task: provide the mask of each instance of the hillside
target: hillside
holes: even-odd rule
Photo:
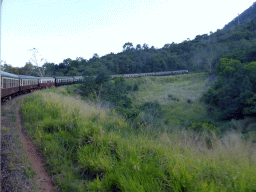
[[[169,130],[164,131],[153,126],[140,123],[134,127],[124,118],[117,114],[115,110],[99,105],[101,103],[94,104],[80,100],[79,97],[72,97],[69,93],[77,89],[77,85],[64,87],[53,88],[35,93],[31,96],[25,98],[21,105],[21,109],[24,125],[29,135],[37,145],[40,152],[44,157],[49,171],[55,183],[61,191],[191,191],[254,191],[256,186],[255,147],[250,138],[246,141],[241,134],[234,132],[228,132],[219,137],[212,131],[198,133],[184,127],[175,130],[174,126],[169,126]],[[173,88],[181,83],[195,91],[196,90],[192,83],[197,75],[192,75],[191,79],[175,78]],[[165,79],[157,77],[154,82],[166,84]],[[150,79],[145,78],[149,85],[153,83]],[[183,118],[179,116],[171,116],[168,118]],[[183,91],[181,90],[176,93],[182,95]],[[170,99],[170,103],[178,102]],[[143,86],[138,89],[143,91]],[[198,84],[202,83],[199,78]],[[185,112],[186,108],[180,109]],[[193,111],[199,114],[200,111]]]
[[[233,26],[237,26],[239,24],[245,24],[249,21],[256,20],[256,2],[254,2],[252,6],[251,6],[238,16],[235,18],[230,22],[226,25],[225,25],[224,29],[229,29],[233,27]]]

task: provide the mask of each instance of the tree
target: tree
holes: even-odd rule
[[[204,62],[203,61],[203,66],[211,75],[213,74],[215,70],[215,66],[214,65],[217,60],[223,52],[223,51],[222,47],[218,44],[212,44],[214,45],[209,45],[209,46],[203,49],[202,50],[202,55]]]
[[[51,76],[55,75],[55,74],[57,70],[56,69],[56,65],[57,67],[59,66],[53,63],[45,63],[43,66],[43,67],[45,70],[45,75],[47,76]]]
[[[21,68],[21,74],[24,75],[34,75],[35,67],[29,62],[27,62],[24,67]]]
[[[204,55],[203,50],[203,48],[198,48],[195,53],[192,59],[192,62],[196,64],[194,66],[198,68],[198,69],[202,67],[202,65],[204,62],[203,53]]]
[[[218,74],[224,77],[228,78],[234,76],[234,74],[237,70],[241,68],[242,66],[241,62],[238,60],[231,59],[225,58],[221,58],[220,61],[220,65],[218,67]]]
[[[130,42],[128,42],[123,45],[123,50],[125,51],[134,49],[133,44]]]
[[[142,48],[140,44],[137,44],[136,46],[136,50],[141,50]]]
[[[46,60],[42,58],[40,59],[38,59],[39,55],[38,49],[34,48],[33,48],[29,50],[31,52],[31,56],[30,63],[31,63],[35,66],[35,70],[38,76],[43,77],[45,74],[45,67],[44,69],[43,65],[46,61]]]
[[[11,67],[13,66],[5,63],[2,67],[2,70],[9,73],[16,74],[20,74],[20,72],[19,68],[15,67]]]
[[[96,53],[93,54],[93,59],[99,59],[100,58],[98,54]]]
[[[145,50],[149,49],[149,45],[145,43],[143,45],[143,49]]]

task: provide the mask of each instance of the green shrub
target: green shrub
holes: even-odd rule
[[[191,129],[195,131],[200,132],[204,130],[213,131],[217,130],[217,127],[212,124],[210,124],[206,122],[194,122],[190,127],[189,125],[189,129]]]
[[[187,99],[187,101],[188,104],[193,102],[192,101],[191,99]]]

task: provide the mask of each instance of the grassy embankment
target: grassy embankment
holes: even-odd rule
[[[131,84],[135,83],[139,84],[139,90],[136,92],[131,92],[130,96],[132,99],[134,106],[139,106],[146,102],[152,102],[157,101],[161,106],[162,114],[160,119],[156,119],[154,119],[154,126],[157,120],[158,120],[158,124],[160,123],[161,128],[165,127],[165,130],[187,126],[194,122],[199,122],[203,121],[208,122],[216,122],[214,116],[209,116],[207,112],[207,106],[203,103],[199,101],[201,96],[204,91],[206,91],[213,82],[213,80],[208,79],[205,73],[193,73],[195,74],[181,75],[172,76],[154,77],[149,77],[138,79],[130,79],[127,81]]]
[[[256,191],[256,148],[251,139],[244,141],[241,134],[234,132],[227,133],[220,139],[211,132],[212,149],[208,149],[205,140],[207,133],[196,134],[192,131],[182,128],[173,130],[171,134],[167,132],[156,132],[158,136],[153,139],[146,128],[141,126],[138,130],[133,129],[126,121],[116,114],[114,110],[101,109],[71,96],[66,96],[62,93],[71,88],[61,88],[37,92],[24,100],[21,110],[25,127],[31,137],[35,139],[39,149],[44,155],[50,172],[59,188],[64,191],[173,191]],[[165,90],[160,85],[153,87],[155,81],[173,81],[166,78],[151,78],[152,82],[147,88],[145,84],[140,87],[138,93],[132,96],[137,97],[137,101],[141,102],[142,98],[147,99],[158,99],[159,94],[163,96],[159,101],[166,104],[165,112],[168,113],[163,117],[169,120],[165,127],[173,123],[176,127],[190,118],[203,119],[205,115],[205,107],[199,104],[196,94],[200,95],[205,83],[200,84],[204,80],[198,80],[198,84],[192,83],[189,76],[180,77],[176,76],[175,79],[187,78],[187,81],[177,80],[174,84],[170,84],[170,90]],[[145,90],[152,87],[152,92],[142,93],[145,85]],[[179,101],[169,99],[169,93],[173,99],[178,97]],[[185,106],[181,108],[177,107],[183,102]],[[141,81],[150,81],[146,77]],[[191,103],[187,103],[187,99],[192,99]],[[186,85],[189,90],[185,90]]]

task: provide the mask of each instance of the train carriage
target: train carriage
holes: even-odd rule
[[[31,92],[33,90],[34,90],[38,89],[39,83],[39,77],[30,76],[26,75],[18,75],[19,79],[19,83],[20,87],[19,87],[20,89],[18,90],[22,93],[24,93]]]
[[[139,77],[139,74],[124,74],[123,77],[126,78],[135,78]]]
[[[18,94],[19,90],[19,77],[16,75],[9,73],[1,71],[1,99],[4,100],[11,96],[16,95]]]
[[[51,77],[39,77],[39,87],[40,89],[53,86],[55,85],[55,78]]]
[[[83,82],[84,81],[84,77],[82,76],[73,76],[74,80],[74,84],[79,84]]]
[[[121,77],[122,76],[123,78],[123,75],[111,75],[111,77],[112,81],[115,77]]]
[[[61,76],[63,77],[57,76],[59,77],[54,77],[55,79],[55,86],[70,85],[74,83],[74,78],[72,77],[65,77]]]

